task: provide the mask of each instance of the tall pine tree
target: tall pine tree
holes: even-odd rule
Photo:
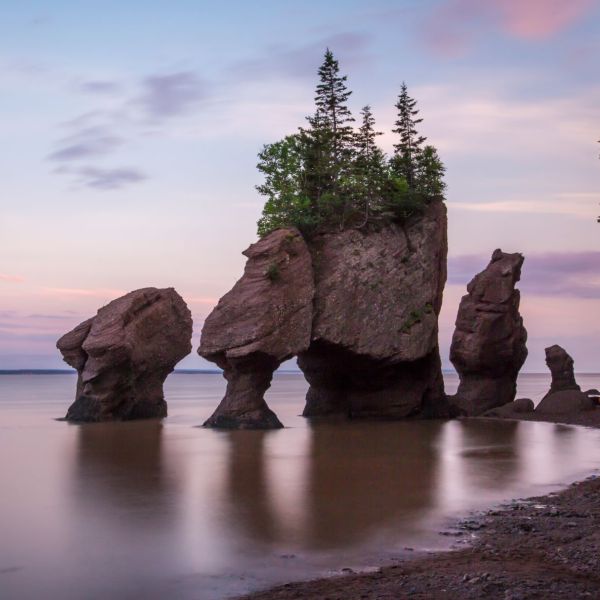
[[[344,213],[347,202],[346,189],[352,154],[353,130],[351,124],[354,120],[347,104],[348,99],[352,92],[346,86],[347,76],[341,76],[339,72],[339,63],[328,48],[325,53],[323,62],[318,72],[319,82],[316,88],[315,99],[316,110],[313,116],[307,117],[310,127],[301,131],[304,143],[309,152],[308,169],[311,179],[307,184],[318,211],[326,218],[340,212]]]
[[[386,176],[385,157],[377,145],[376,137],[383,134],[376,130],[374,118],[370,106],[366,105],[361,111],[361,124],[358,131],[355,135],[354,180],[353,191],[357,208],[362,208],[364,216],[363,224],[367,224],[371,212],[376,206],[377,201],[380,200]]]
[[[426,137],[419,135],[416,126],[423,121],[418,117],[419,111],[416,107],[416,101],[408,95],[407,86],[403,81],[397,102],[395,106],[398,112],[393,132],[399,135],[400,139],[398,143],[394,145],[395,152],[391,162],[392,169],[396,175],[405,179],[410,189],[414,188],[419,159]]]
[[[315,100],[317,114],[320,118],[320,125],[331,131],[332,160],[338,166],[343,161],[352,145],[353,133],[352,126],[348,124],[354,121],[350,111],[346,104],[352,92],[348,90],[346,86],[347,76],[340,76],[338,62],[330,50],[326,49],[324,60],[318,72],[320,82],[317,86]]]

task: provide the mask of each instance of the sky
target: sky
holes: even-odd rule
[[[262,146],[295,131],[312,111],[316,73],[326,46],[333,50],[353,91],[349,104],[355,113],[368,102],[373,107],[385,151],[392,151],[394,104],[403,80],[421,109],[422,133],[437,147],[447,167],[449,226],[449,275],[440,322],[440,345],[445,368],[458,304],[469,280],[488,263],[494,249],[524,253],[521,311],[529,333],[526,371],[545,371],[544,347],[558,342],[571,353],[580,372],[600,372],[600,185],[600,0],[343,0],[293,2],[284,0],[206,2],[199,0],[22,1],[5,4],[0,22],[0,135],[4,143],[0,161],[0,369],[65,367],[55,346],[57,338],[114,298],[142,286],[175,287],[188,303],[194,318],[194,351],[179,367],[204,368],[209,365],[195,354],[204,317],[243,272],[243,250],[254,241],[263,201],[253,187],[261,181],[255,158]]]

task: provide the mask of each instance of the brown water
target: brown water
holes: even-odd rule
[[[174,375],[166,382],[170,416],[163,422],[75,425],[52,420],[64,414],[75,390],[73,375],[0,375],[0,598],[148,598],[217,599],[282,582],[328,574],[344,567],[365,568],[404,554],[405,548],[432,549],[447,547],[447,539],[437,533],[455,517],[511,498],[543,493],[587,475],[600,466],[600,431],[541,423],[456,421],[446,422],[311,424],[299,417],[306,385],[300,375],[277,375],[268,400],[287,428],[272,432],[220,432],[193,427],[207,418],[225,389],[220,375]],[[520,380],[520,394],[539,398],[549,386],[546,376],[525,375]],[[583,388],[598,387],[600,376],[578,376]],[[449,392],[457,385],[455,377],[448,377]]]

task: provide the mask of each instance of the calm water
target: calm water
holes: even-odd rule
[[[52,420],[65,413],[74,393],[75,377],[68,375],[0,375],[0,598],[177,598],[216,599],[281,582],[327,574],[343,567],[365,567],[403,554],[405,546],[420,549],[442,548],[448,541],[437,532],[457,515],[515,497],[542,493],[584,476],[600,466],[600,431],[540,423],[482,422],[473,421],[322,424],[312,426],[299,416],[306,387],[301,375],[278,375],[267,399],[287,428],[276,432],[220,432],[193,427],[208,417],[223,393],[225,383],[219,375],[171,375],[166,387],[170,416],[163,422],[75,425]],[[539,399],[550,385],[547,376],[525,375],[520,380],[519,395]],[[600,376],[578,376],[583,388],[600,387]],[[456,389],[456,377],[447,377],[448,391]]]

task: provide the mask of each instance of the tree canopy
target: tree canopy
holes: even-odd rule
[[[295,226],[307,236],[320,231],[358,227],[389,221],[402,221],[423,211],[427,203],[435,199],[443,199],[445,184],[443,179],[445,168],[434,146],[423,144],[427,139],[418,133],[417,126],[422,121],[414,99],[409,96],[406,84],[402,84],[396,105],[397,117],[393,131],[397,136],[392,157],[387,157],[377,144],[377,137],[382,133],[376,130],[375,119],[369,105],[363,106],[356,130],[352,125],[355,121],[347,103],[352,92],[347,88],[347,76],[340,74],[338,62],[328,48],[318,72],[319,79],[315,95],[315,112],[306,118],[308,125],[274,143],[265,145],[260,152],[257,168],[264,176],[264,182],[256,188],[266,199],[257,232],[262,236],[279,227]]]

